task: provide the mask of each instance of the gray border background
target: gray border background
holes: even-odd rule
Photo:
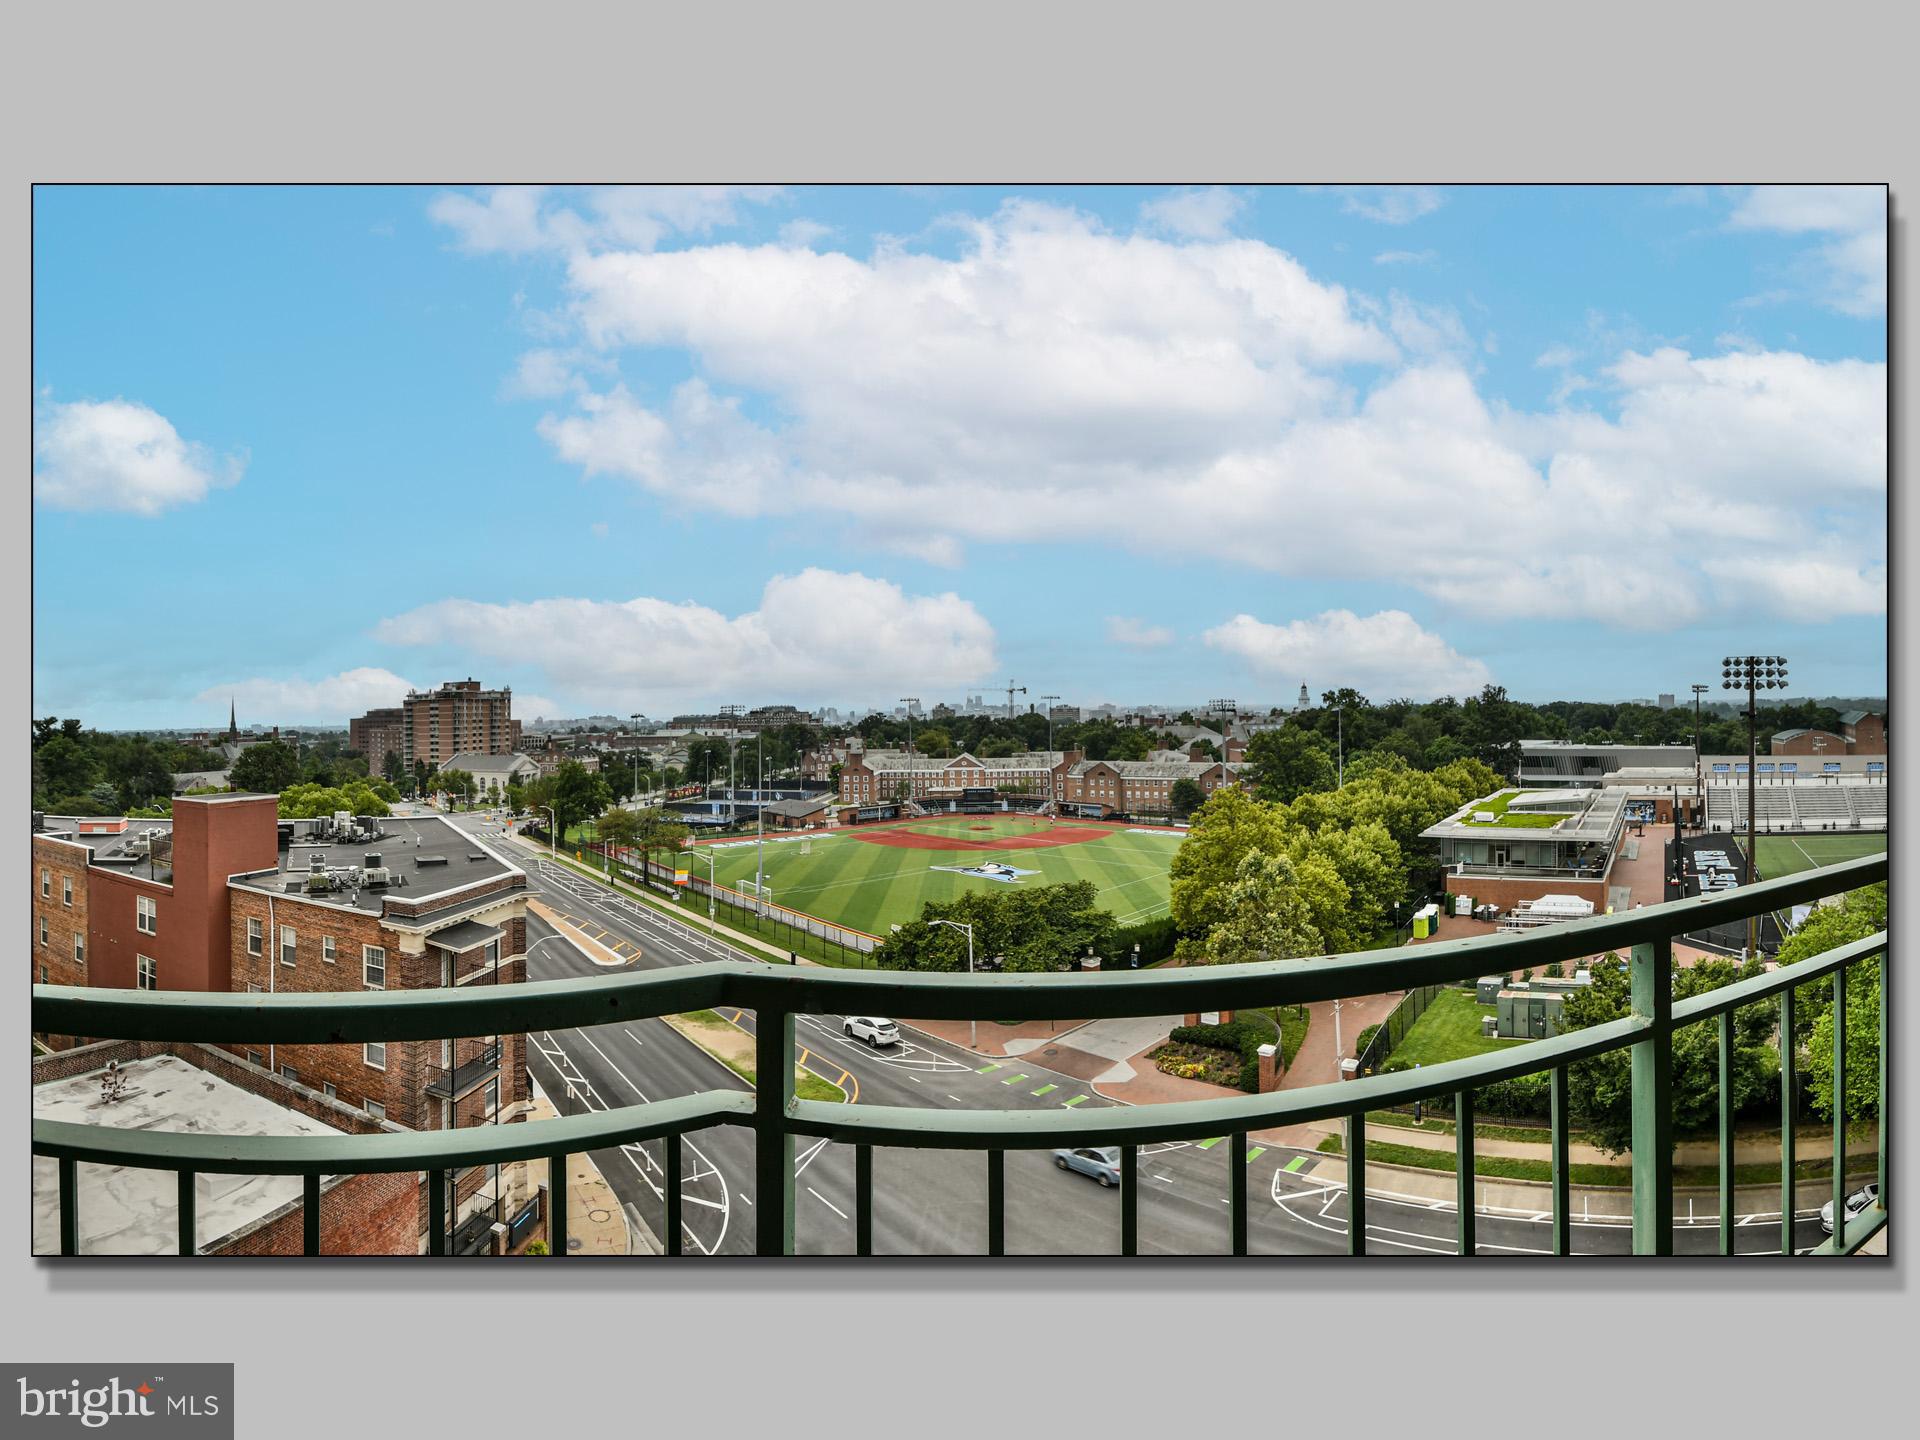
[[[79,4],[12,9],[3,137],[9,451],[30,465],[30,183],[35,181],[602,180],[699,181],[1890,181],[1897,218],[1919,190],[1911,98],[1912,6],[1762,3],[1327,7],[1109,4],[623,6]],[[485,1433],[536,1426],[547,1434],[699,1428],[1025,1429],[1052,1421],[1103,1433],[1540,1427],[1566,1435],[1674,1429],[1662,1410],[1756,1434],[1874,1422],[1910,1360],[1908,1267],[1858,1261],[1813,1271],[1701,1265],[934,1265],[529,1269],[301,1265],[37,1266],[26,1257],[26,1104],[1,1107],[9,1180],[0,1186],[0,1359],[236,1360],[240,1435],[400,1434],[403,1421]],[[0,633],[16,737],[29,718],[30,488],[22,475],[1,540],[11,623]],[[1909,452],[1895,424],[1893,636],[1911,634]],[[1896,218],[1893,248],[1895,418],[1910,412],[1908,223]],[[25,746],[6,768],[3,877],[27,874]],[[1910,759],[1910,666],[1892,675],[1896,749]],[[1897,828],[1912,825],[1913,766],[1895,766]],[[1895,907],[1914,890],[1912,847],[1895,844]],[[19,972],[3,989],[10,1033],[26,1028]],[[1911,1088],[1902,1085],[1897,1164],[1915,1130]],[[1898,1034],[1915,1034],[1913,986],[1896,992]]]

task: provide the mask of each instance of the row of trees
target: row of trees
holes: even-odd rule
[[[964,894],[951,901],[927,903],[918,921],[904,925],[887,939],[882,958],[888,969],[953,973],[967,970],[968,936],[948,923],[971,925],[975,963],[994,958],[1008,971],[1041,972],[1055,970],[1091,950],[1100,955],[1111,953],[1118,925],[1112,913],[1098,906],[1098,891],[1092,883],[1084,881],[1025,889],[1010,887]]]
[[[224,769],[224,759],[216,752],[144,735],[113,735],[86,729],[80,719],[49,716],[32,721],[32,808],[63,814],[118,814],[171,799],[174,773]]]

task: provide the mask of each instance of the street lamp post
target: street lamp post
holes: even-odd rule
[[[550,836],[550,852],[557,860],[557,843],[558,833],[557,812],[553,806],[536,806],[536,810],[544,810],[549,816],[551,821]]]
[[[1747,694],[1747,714],[1749,734],[1748,787],[1748,839],[1744,867],[1744,884],[1751,885],[1755,878],[1755,851],[1757,835],[1757,692],[1762,689],[1784,689],[1787,685],[1787,661],[1783,656],[1724,656],[1722,688],[1730,690],[1745,689]],[[1750,959],[1758,957],[1758,915],[1749,917],[1747,954]]]
[[[714,868],[715,858],[709,849],[705,854],[695,849],[694,858],[704,859],[709,866],[709,886],[708,901],[710,928],[710,937],[717,939],[717,929],[715,891],[717,887]]]
[[[763,742],[764,732],[764,727],[756,732],[757,758],[756,791],[757,856],[756,863],[756,892],[761,902],[761,914],[764,919],[768,911],[764,899],[764,747]]]
[[[1048,731],[1047,746],[1049,785],[1048,800],[1057,804],[1058,777],[1053,749],[1053,715],[1054,703],[1062,697],[1052,694],[1040,696],[1041,701],[1047,706]]]
[[[948,920],[935,920],[928,922],[932,925],[943,925],[965,932],[967,939],[968,972],[971,976],[974,972],[974,928],[972,922],[956,922]],[[977,1019],[970,1019],[970,1048],[977,1049]]]
[[[906,709],[907,735],[907,750],[909,754],[913,753],[912,727],[914,708],[919,702],[918,697],[902,697],[901,702]]]
[[[1694,747],[1695,751],[1695,801],[1701,808],[1700,821],[1704,824],[1705,801],[1703,784],[1701,716],[1702,697],[1710,687],[1704,684],[1696,683],[1691,686],[1694,695],[1695,711]]]

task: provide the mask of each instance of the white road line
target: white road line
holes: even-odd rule
[[[752,1207],[753,1201],[743,1192],[737,1192],[741,1200],[748,1205]]]
[[[809,1186],[806,1190],[824,1205],[845,1220],[848,1216],[818,1191]]]

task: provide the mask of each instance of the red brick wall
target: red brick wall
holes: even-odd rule
[[[1778,755],[1810,756],[1822,753],[1836,757],[1847,751],[1847,742],[1843,737],[1821,730],[1807,730],[1784,740],[1777,735],[1771,740],[1771,754]],[[1816,741],[1822,742],[1818,747]]]
[[[89,953],[89,873],[86,867],[87,850],[77,844],[36,836],[32,845],[31,888],[30,983],[87,986],[89,965],[75,959],[74,940],[77,934]],[[41,1035],[42,1040],[57,1049],[77,1044],[79,1037]],[[40,892],[43,871],[47,879],[47,896]],[[44,946],[39,938],[43,921],[47,937]],[[71,903],[63,898],[71,886]]]
[[[1846,746],[1848,753],[1871,755],[1885,754],[1887,750],[1885,720],[1883,716],[1867,715],[1854,724],[1846,727]]]
[[[421,1177],[414,1172],[347,1175],[322,1184],[321,1199],[320,1251],[322,1255],[418,1255],[421,1250]],[[203,1251],[205,1255],[255,1257],[304,1255],[304,1200],[297,1200],[223,1240],[216,1236]]]

